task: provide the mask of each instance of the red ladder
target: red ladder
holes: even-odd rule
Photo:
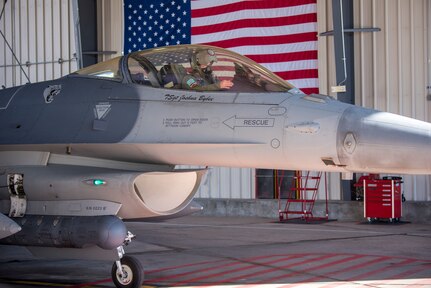
[[[317,196],[322,176],[322,172],[314,172],[307,171],[304,176],[299,170],[295,178],[296,182],[290,190],[290,194],[287,199],[281,199],[279,192],[279,220],[281,221],[300,218],[308,222],[310,220],[328,220],[327,179],[326,181],[327,174],[324,175],[325,179],[326,216],[322,217],[315,217],[313,214],[313,210]],[[283,200],[285,200],[284,210],[281,209]],[[289,215],[296,215],[296,217],[289,217]]]

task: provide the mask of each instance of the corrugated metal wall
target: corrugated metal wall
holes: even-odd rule
[[[77,70],[74,27],[73,20],[73,0],[11,0],[6,3],[4,15],[0,22],[0,28],[21,63],[31,82],[38,82],[57,78]],[[0,84],[9,87],[20,85],[28,82],[2,37],[0,37]],[[0,7],[3,8],[3,0]]]
[[[197,197],[204,198],[218,198],[241,199],[250,199],[254,198],[255,184],[255,169],[237,168],[215,167],[210,167],[206,177],[201,185],[197,194]]]
[[[428,66],[430,59],[430,24],[431,7],[430,0],[354,0],[354,6],[355,28],[379,27],[382,31],[371,33],[356,33],[354,38],[355,60],[355,104],[371,108],[387,111],[427,121],[431,121],[431,101],[427,100],[427,88],[429,75]],[[330,94],[330,87],[336,85],[335,76],[333,37],[319,37],[319,73],[321,94]],[[419,201],[423,200],[431,201],[431,178],[427,176],[405,176],[404,190],[407,199]],[[324,32],[332,29],[332,1],[318,0],[318,18],[319,32]]]
[[[355,22],[361,26],[373,26],[381,28],[381,32],[370,34],[360,34],[355,36],[355,51],[356,57],[355,68],[358,72],[356,76],[356,101],[358,105],[379,109],[407,116],[426,121],[430,121],[431,109],[431,102],[427,100],[427,61],[429,50],[428,46],[427,22],[429,15],[429,0],[407,0],[389,1],[356,1],[355,6]],[[404,188],[406,198],[410,200],[431,200],[430,176],[405,176]]]

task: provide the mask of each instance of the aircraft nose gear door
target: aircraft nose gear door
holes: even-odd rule
[[[125,256],[124,245],[128,245],[132,240],[135,236],[129,230],[127,236],[122,246],[117,247],[119,259],[113,264],[111,272],[111,276],[114,283],[117,288],[137,288],[141,287],[144,279],[144,275],[143,268],[139,260],[134,257],[129,256]]]
[[[26,200],[26,195],[24,191],[23,183],[23,179],[24,175],[22,174],[8,174],[7,179],[7,184],[10,195],[11,206],[10,207],[9,217],[23,217],[25,214],[27,205]]]

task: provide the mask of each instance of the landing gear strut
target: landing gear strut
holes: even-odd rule
[[[132,233],[128,232],[128,234],[123,245],[118,247],[117,250],[119,258],[113,265],[111,271],[111,276],[114,283],[117,288],[139,288],[143,282],[144,278],[143,268],[140,262],[136,258],[129,256],[125,256],[125,252],[123,246],[129,244],[135,236]]]

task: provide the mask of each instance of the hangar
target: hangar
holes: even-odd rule
[[[306,178],[320,181],[320,185],[310,188],[299,180],[309,172],[243,168],[210,167],[194,202],[205,207],[200,216],[160,223],[140,222],[124,224],[119,217],[126,219],[131,211],[123,209],[121,214],[103,214],[104,207],[92,204],[86,208],[92,219],[63,214],[66,206],[55,206],[55,211],[45,212],[64,196],[50,182],[49,187],[50,200],[39,203],[33,199],[26,216],[26,200],[22,185],[24,174],[12,174],[8,162],[19,158],[17,167],[23,171],[40,171],[34,166],[53,166],[51,172],[72,171],[77,178],[84,173],[96,173],[88,159],[75,158],[70,144],[62,155],[53,153],[49,163],[45,153],[20,154],[21,150],[1,151],[0,176],[0,237],[17,234],[1,243],[30,246],[34,249],[53,257],[60,257],[54,250],[60,248],[71,257],[91,258],[92,254],[73,250],[105,246],[117,254],[110,275],[117,287],[140,287],[143,275],[141,263],[151,267],[145,284],[158,286],[233,285],[293,286],[313,283],[316,287],[411,285],[422,287],[429,285],[429,231],[431,191],[431,176],[379,175],[392,183],[392,191],[405,196],[402,218],[415,224],[402,226],[365,226],[351,222],[321,223],[323,228],[284,225],[268,219],[280,217],[280,202],[288,199],[309,203],[297,192],[312,191],[317,195],[316,211],[331,219],[364,221],[365,201],[356,189],[364,174],[330,173]],[[4,88],[56,79],[93,64],[138,50],[187,43],[204,43],[227,48],[248,56],[312,96],[305,96],[295,89],[288,91],[305,101],[323,104],[339,102],[313,93],[327,94],[343,102],[395,113],[430,122],[431,86],[431,4],[430,0],[382,1],[375,0],[219,1],[155,1],[12,0],[3,2],[0,18],[0,80]],[[87,286],[112,285],[105,275],[112,263],[96,262],[92,266],[85,262],[45,262],[0,245],[0,284],[52,286],[55,282]],[[238,127],[273,127],[274,118],[242,118],[235,115],[222,122],[229,130]],[[93,130],[103,131],[107,127],[102,118],[111,110],[111,103],[99,102],[94,109]],[[0,99],[0,110],[8,110],[21,88],[29,98],[32,93],[28,87],[42,87],[25,85]],[[312,122],[301,122],[282,128],[302,133],[315,133],[321,127]],[[61,84],[45,87],[39,102],[49,105],[62,90]],[[246,73],[249,66],[236,66],[236,62],[227,69],[218,71],[222,77],[241,70],[259,84],[262,74]],[[96,178],[73,182],[90,186],[94,196],[110,180]],[[67,202],[69,213],[79,213],[82,202],[101,203],[87,197]],[[149,195],[138,186],[147,183],[142,176],[131,188],[141,198],[127,203],[133,206]],[[2,125],[7,133],[13,130],[13,137],[20,137],[21,123],[9,122],[4,116]],[[124,257],[124,246],[134,238],[127,228],[146,236],[125,250],[140,258]],[[202,169],[184,161],[177,166],[194,175],[201,181]],[[164,57],[152,57],[153,64],[180,56],[174,48],[166,48]],[[176,176],[157,173],[151,176],[165,177],[161,189],[178,184]],[[355,135],[347,131],[343,144],[347,152],[355,150]],[[140,215],[170,208],[179,203],[168,201],[154,209],[139,209]],[[95,230],[118,236],[117,242],[94,237]],[[64,81],[70,83],[81,76],[93,76],[91,67]],[[320,165],[342,167],[330,157],[321,157]],[[95,70],[100,75],[114,75],[106,63]],[[78,169],[60,166],[71,159],[85,165]],[[131,72],[122,61],[122,73],[131,79],[121,83],[134,84]],[[119,163],[104,161],[97,169],[110,169]],[[127,202],[123,199],[107,208],[119,210]],[[287,112],[270,108],[266,113],[278,116]],[[76,265],[83,265],[77,269],[79,275],[65,274],[64,270],[75,270]],[[277,138],[269,142],[275,150],[281,145]],[[148,64],[148,59],[137,56],[128,58]],[[207,50],[213,65],[215,52],[224,50]],[[168,127],[179,121],[165,118]],[[58,117],[70,117],[71,108]],[[133,163],[127,162],[122,169],[128,171]],[[23,105],[28,113],[37,107]],[[410,160],[404,154],[397,162]],[[22,227],[31,232],[18,234]],[[237,216],[257,216],[266,218],[246,218]],[[34,186],[49,184],[33,181]],[[97,224],[96,214],[104,219]],[[193,125],[185,119],[181,125]],[[183,95],[185,100],[198,99]],[[183,98],[169,94],[170,99]],[[398,216],[391,216],[390,220],[399,220]],[[14,261],[23,257],[27,262]],[[111,192],[110,197],[122,197]],[[101,89],[113,88],[102,84]]]
[[[307,44],[314,46],[315,55],[308,60],[286,62],[291,70],[300,69],[315,70],[312,76],[305,74],[304,79],[292,79],[293,83],[308,91],[329,95],[349,103],[399,114],[430,122],[431,112],[431,32],[429,15],[431,11],[431,2],[426,0],[404,1],[304,1],[305,16],[315,15],[309,24],[317,36]],[[0,78],[4,87],[10,87],[29,82],[36,82],[53,79],[66,75],[78,69],[128,52],[127,48],[130,26],[137,25],[128,22],[127,15],[136,11],[127,12],[128,1],[12,1],[4,3],[4,14],[0,26],[3,36],[0,46],[0,55],[4,55],[0,64]],[[289,190],[296,172],[284,172],[259,169],[211,167],[207,177],[196,195],[197,201],[207,207],[204,213],[219,215],[240,215],[277,216],[277,197]],[[354,180],[344,181],[339,173],[332,173],[327,176],[328,197],[325,197],[324,185],[320,185],[317,200],[329,199],[331,218],[357,219],[362,217],[361,209],[356,208],[353,183],[362,175],[355,175]],[[431,176],[403,176],[405,218],[430,221]],[[345,92],[335,93],[338,86],[347,87]],[[307,68],[294,67],[300,62],[307,62]],[[242,46],[231,45],[233,50],[244,50]]]

